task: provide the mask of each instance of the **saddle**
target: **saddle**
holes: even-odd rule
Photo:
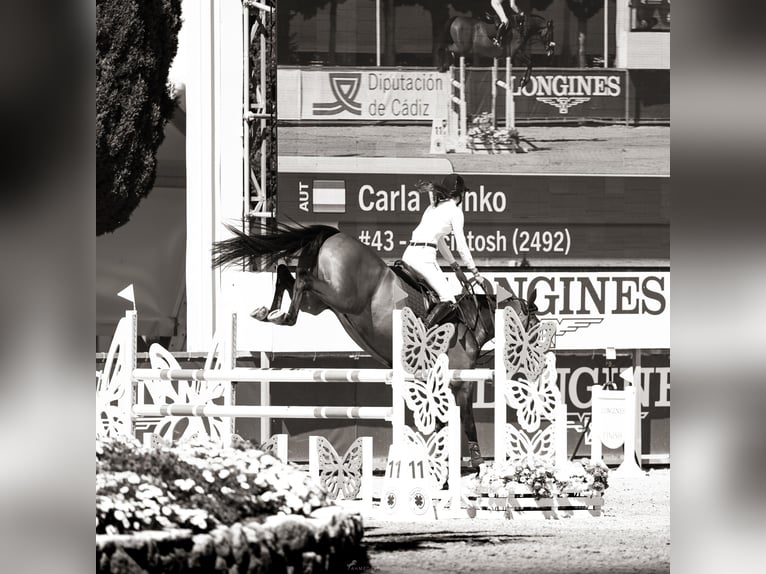
[[[401,279],[405,290],[408,294],[407,305],[417,317],[424,321],[430,312],[440,301],[438,294],[434,291],[423,276],[410,266],[401,260],[396,260],[391,267],[392,271]],[[440,324],[450,321],[455,318],[455,309],[442,317],[438,322]]]
[[[391,267],[392,271],[401,279],[404,287],[408,295],[407,304],[417,317],[424,320],[427,315],[429,310],[439,301],[439,297],[422,275],[402,260],[396,260]]]

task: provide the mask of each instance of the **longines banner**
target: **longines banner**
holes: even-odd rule
[[[315,69],[289,69],[279,68],[279,114],[280,120],[354,120],[365,121],[398,120],[432,120],[436,113],[437,93],[449,90],[450,74],[426,69],[347,68]],[[627,105],[627,74],[625,70],[604,69],[540,68],[533,69],[529,83],[521,87],[524,69],[513,70],[513,79],[516,113],[518,120],[531,119],[568,120],[581,118],[624,119]],[[491,110],[491,73],[489,67],[466,70],[466,85],[468,114],[473,115]],[[504,115],[504,93],[498,93],[498,118]]]
[[[670,349],[670,271],[620,271],[600,270],[587,272],[541,272],[527,271],[487,272],[484,276],[524,298],[536,290],[540,318],[557,322],[556,350],[596,350],[611,347],[618,349]],[[345,333],[335,317],[328,311],[316,316],[301,313],[296,326],[290,328],[270,325],[249,319],[249,315],[257,306],[270,304],[273,291],[273,279],[271,273],[245,273],[225,272],[223,283],[223,298],[229,306],[222,316],[234,311],[243,319],[238,322],[238,346],[244,350],[274,352],[358,352],[359,348]],[[448,279],[456,295],[460,290],[458,283],[450,273]]]

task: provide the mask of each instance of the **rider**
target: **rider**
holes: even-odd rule
[[[455,272],[461,270],[446,242],[446,235],[452,233],[463,264],[474,274],[471,281],[481,283],[483,279],[474,263],[463,232],[464,216],[461,206],[464,192],[468,190],[461,175],[453,173],[444,177],[441,184],[430,182],[421,185],[421,191],[428,191],[431,197],[431,203],[424,212],[420,222],[413,232],[411,240],[403,255],[403,261],[420,273],[437,293],[440,300],[429,313],[424,324],[427,329],[436,325],[454,309],[455,299],[451,292],[445,275],[436,261],[437,248]]]
[[[492,7],[498,16],[501,22],[493,39],[493,43],[497,46],[501,46],[503,38],[509,26],[509,21],[502,4],[503,0],[491,0]],[[522,27],[523,23],[524,12],[520,10],[516,3],[516,0],[509,0],[509,6],[514,15],[514,18]]]

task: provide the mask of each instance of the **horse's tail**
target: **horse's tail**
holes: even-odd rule
[[[225,227],[235,236],[215,243],[212,250],[214,267],[219,267],[244,258],[262,258],[268,267],[276,264],[281,258],[300,256],[308,260],[304,263],[309,267],[313,267],[319,249],[326,239],[339,232],[336,228],[322,225],[302,226],[291,226],[284,224],[278,224],[276,230],[271,229],[264,225],[260,227],[261,234],[249,235],[230,225]]]

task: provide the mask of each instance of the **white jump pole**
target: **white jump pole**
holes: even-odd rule
[[[505,128],[508,129],[515,127],[515,104],[512,89],[512,66],[510,57],[506,57],[505,62],[505,80],[499,80],[499,61],[497,58],[493,59],[492,74],[492,87],[491,91],[492,99],[492,121],[493,127],[497,127],[497,116],[496,112],[497,98],[497,88],[499,87],[504,90],[505,96]]]
[[[323,407],[305,406],[265,406],[198,404],[166,404],[164,405],[134,405],[132,409],[133,415],[146,417],[169,416],[238,417],[248,418],[267,417],[310,419],[387,420],[391,420],[393,410],[389,407],[362,407],[340,406]]]
[[[515,128],[515,101],[513,95],[513,88],[512,67],[511,58],[506,56],[505,85],[505,98],[506,110],[505,117],[506,129]]]
[[[507,422],[507,411],[503,388],[504,383],[507,378],[504,357],[505,350],[504,317],[504,311],[498,308],[495,312],[495,342],[494,365],[495,374],[494,379],[494,458],[495,464],[504,463],[507,455],[506,450],[505,430]]]
[[[392,316],[392,344],[393,348],[392,365],[392,375],[390,382],[392,389],[392,446],[399,447],[403,446],[404,436],[405,415],[404,390],[405,371],[402,363],[401,350],[403,346],[402,321],[402,309],[394,309]]]
[[[453,65],[450,69],[449,100],[448,131],[449,136],[456,138],[455,146],[457,151],[461,152],[466,150],[467,134],[467,109],[465,95],[465,56],[460,56],[459,61],[458,80],[455,80],[455,70]],[[457,88],[458,96],[455,95],[455,88]],[[455,107],[457,107],[457,113],[455,113]]]
[[[465,59],[462,55],[460,58],[460,85],[459,89],[460,99],[460,136],[464,144],[466,142],[467,134],[467,112],[465,88]]]
[[[491,77],[491,116],[493,129],[497,127],[497,119],[496,112],[497,96],[498,74],[498,58],[493,58],[492,72]]]

